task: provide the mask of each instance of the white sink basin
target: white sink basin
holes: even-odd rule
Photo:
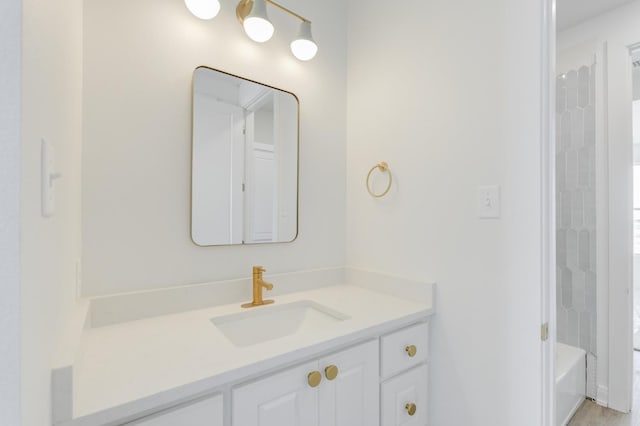
[[[211,318],[212,323],[237,347],[244,347],[295,334],[302,334],[346,320],[348,316],[312,301],[307,300],[281,305],[276,304],[250,308],[240,313]]]

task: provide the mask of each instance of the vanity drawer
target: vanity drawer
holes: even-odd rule
[[[427,366],[423,364],[383,383],[381,391],[381,426],[426,426],[428,419],[427,396],[427,385],[428,373]]]
[[[381,375],[383,379],[415,366],[427,360],[428,350],[428,323],[424,322],[398,331],[387,335],[381,338]]]

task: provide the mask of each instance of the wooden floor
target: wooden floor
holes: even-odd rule
[[[635,426],[640,425],[640,419],[635,410],[628,414],[623,414],[607,408],[602,407],[591,401],[585,401],[569,423],[569,426]]]
[[[633,406],[632,412],[628,414],[624,414],[599,406],[595,402],[589,401],[585,401],[569,423],[569,426],[640,426],[640,352],[635,351],[634,354],[634,383]]]

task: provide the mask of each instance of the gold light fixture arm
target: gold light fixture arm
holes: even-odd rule
[[[236,8],[236,15],[241,24],[251,11],[253,7],[253,0],[241,0],[238,4]],[[311,22],[311,21],[298,14],[287,8],[271,0],[265,0],[265,2],[270,4],[274,6],[284,12],[304,22]]]
[[[265,0],[266,2],[271,4],[277,8],[291,15],[304,22],[311,22],[311,21],[307,19],[285,7],[271,0]]]
[[[241,25],[244,21],[244,20],[249,14],[252,9],[253,5],[253,1],[251,0],[241,0],[238,4],[236,8],[236,16]]]

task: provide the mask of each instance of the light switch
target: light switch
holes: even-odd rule
[[[49,217],[53,216],[55,209],[55,189],[54,184],[55,180],[61,177],[61,174],[55,172],[55,156],[53,146],[47,141],[43,139],[41,142],[41,153],[42,197],[42,217]]]
[[[500,218],[500,186],[496,185],[492,185],[490,186],[482,186],[478,187],[477,196],[477,213],[479,218]]]

